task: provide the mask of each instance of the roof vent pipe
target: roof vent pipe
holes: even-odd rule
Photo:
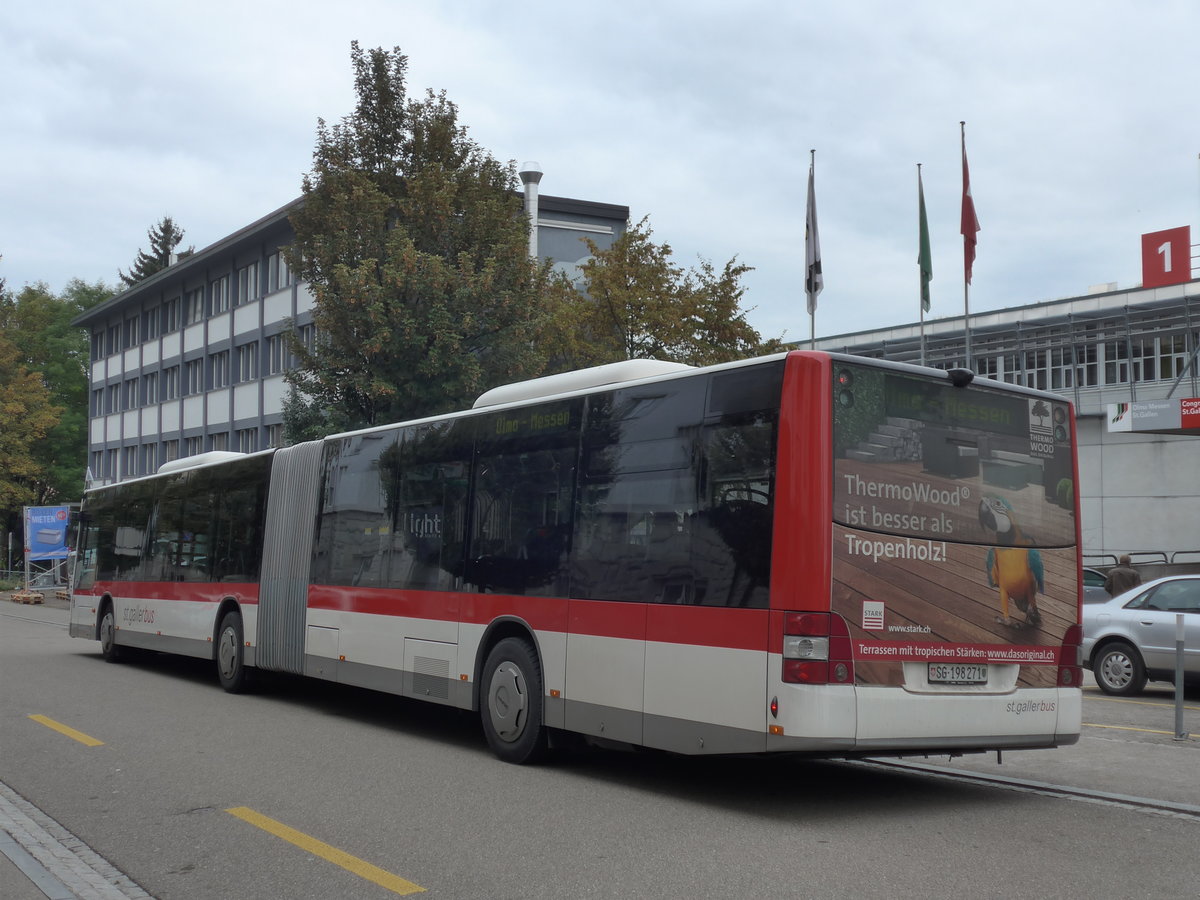
[[[543,173],[539,163],[531,161],[524,162],[519,172],[524,187],[526,211],[530,220],[529,251],[530,257],[534,259],[538,258],[538,185],[542,177]]]

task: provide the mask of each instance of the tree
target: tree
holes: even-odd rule
[[[781,339],[765,340],[747,321],[740,304],[745,292],[741,279],[751,268],[732,259],[718,272],[711,263],[702,259],[698,268],[685,271],[673,262],[670,244],[655,244],[647,218],[643,219],[604,250],[588,239],[591,258],[583,267],[586,295],[560,296],[559,313],[551,327],[560,355],[553,360],[556,367],[572,368],[634,358],[654,358],[701,366],[783,350]]]
[[[0,511],[8,531],[14,531],[22,506],[35,504],[38,499],[37,484],[45,475],[45,467],[34,452],[37,444],[57,423],[62,410],[51,403],[50,393],[37,372],[32,372],[25,364],[18,346],[6,329],[0,328],[0,420],[4,423],[0,430]]]
[[[297,239],[286,251],[292,269],[310,284],[315,300],[313,317],[319,339],[310,347],[291,342],[298,364],[287,378],[318,410],[333,410],[357,426],[436,413],[465,405],[480,392],[494,385],[540,374],[546,356],[535,338],[546,314],[543,299],[550,278],[548,265],[539,266],[528,257],[528,221],[521,211],[514,163],[502,165],[470,138],[444,92],[410,100],[406,92],[407,59],[398,49],[362,51],[356,41],[351,48],[357,98],[356,110],[333,127],[319,121],[313,168],[303,179],[303,203],[291,220]]]
[[[114,290],[101,282],[90,284],[74,278],[60,295],[53,294],[44,283],[28,285],[15,297],[7,296],[0,304],[0,328],[16,348],[18,364],[27,372],[34,373],[47,393],[49,405],[59,411],[55,422],[31,445],[30,453],[39,464],[36,473],[28,472],[24,485],[32,492],[30,502],[36,505],[76,500],[82,496],[87,451],[88,371],[88,341],[86,332],[71,325],[72,320],[87,309],[111,296]]]
[[[185,233],[183,229],[179,228],[170,216],[164,216],[162,220],[146,232],[150,243],[150,253],[140,249],[128,274],[119,270],[118,274],[125,287],[130,287],[168,267],[175,249],[181,242]],[[190,255],[195,249],[191,247],[177,255],[183,257]]]

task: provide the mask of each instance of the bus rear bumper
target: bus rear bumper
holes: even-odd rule
[[[1082,694],[1078,688],[1036,688],[996,694],[932,695],[910,693],[899,687],[858,687],[850,688],[817,688],[821,692],[838,692],[841,702],[800,702],[796,711],[784,709],[774,733],[768,735],[768,751],[839,755],[901,755],[921,753],[961,753],[1005,749],[1035,749],[1069,745],[1078,742],[1081,726]],[[820,707],[833,715],[829,722],[812,713]],[[852,690],[854,699],[846,696]]]

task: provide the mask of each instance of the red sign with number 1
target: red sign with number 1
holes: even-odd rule
[[[1191,265],[1190,226],[1184,226],[1142,235],[1142,262],[1143,272],[1142,287],[1149,288],[1182,283],[1192,280]]]

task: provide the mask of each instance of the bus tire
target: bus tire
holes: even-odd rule
[[[116,642],[116,636],[115,613],[111,602],[106,602],[102,609],[98,629],[98,634],[102,658],[106,661],[112,663],[120,661],[121,657],[121,649]]]
[[[543,700],[541,667],[535,650],[529,642],[520,638],[510,637],[502,640],[491,650],[484,665],[480,708],[483,729],[490,749],[501,760],[516,764],[534,763],[544,757],[547,749],[547,736],[543,721]]]
[[[1096,654],[1092,668],[1098,685],[1107,694],[1119,696],[1130,696],[1140,694],[1145,686],[1147,678],[1143,661],[1135,648],[1124,642],[1116,641],[1106,645]]]
[[[222,688],[229,693],[240,693],[245,690],[247,683],[247,672],[244,663],[244,643],[242,618],[239,611],[231,610],[222,617],[218,633],[216,649],[216,663],[218,679]]]

